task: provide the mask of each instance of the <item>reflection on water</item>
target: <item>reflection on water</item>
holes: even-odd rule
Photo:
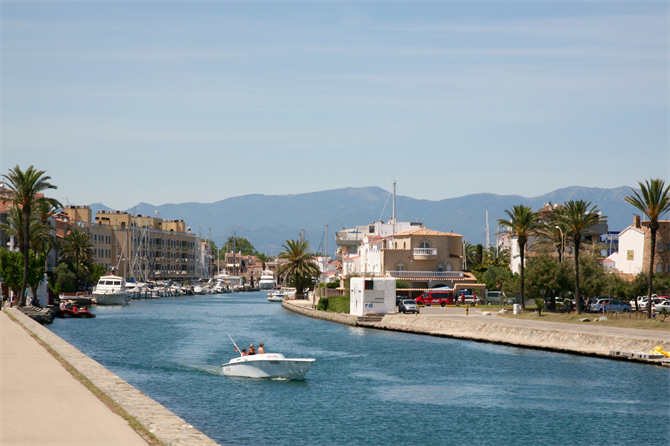
[[[218,296],[189,297],[133,302],[127,307],[96,307],[97,318],[87,321],[72,319],[56,320],[50,329],[223,445],[513,445],[666,445],[670,443],[670,370],[657,367],[428,336],[351,327],[304,317],[267,302],[264,292]],[[221,365],[237,355],[227,334],[232,335],[240,349],[263,341],[268,352],[282,352],[288,357],[311,357],[317,359],[304,381],[267,380],[222,376]],[[613,416],[622,421],[625,429],[610,429]]]

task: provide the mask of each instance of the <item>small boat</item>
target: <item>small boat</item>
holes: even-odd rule
[[[270,302],[283,302],[285,296],[278,294],[269,293],[268,296],[267,300]]]
[[[63,293],[59,294],[59,298],[61,302],[70,302],[75,303],[78,305],[91,305],[93,302],[93,297],[91,294],[87,294],[83,292],[79,292],[75,293]]]
[[[221,367],[224,375],[254,378],[279,378],[293,380],[299,380],[303,379],[309,370],[315,359],[309,358],[285,358],[283,354],[277,353],[267,353],[235,357]],[[241,351],[233,341],[236,351]]]
[[[63,317],[89,318],[93,318],[97,316],[92,313],[85,307],[79,307],[76,303],[72,302],[62,302],[59,309]]]
[[[280,378],[298,380],[303,379],[315,360],[310,358],[285,358],[283,354],[277,353],[268,353],[232,358],[229,363],[223,364],[223,374],[229,376],[235,376],[255,378]]]

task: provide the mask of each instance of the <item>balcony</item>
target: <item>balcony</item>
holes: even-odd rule
[[[438,279],[459,278],[463,277],[463,271],[445,271],[441,272],[435,271],[387,271],[386,274],[391,277],[399,278],[430,279]]]
[[[437,248],[413,248],[413,255],[414,259],[419,260],[435,260],[437,257]]]

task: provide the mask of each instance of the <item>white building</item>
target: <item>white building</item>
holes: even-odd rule
[[[370,313],[379,313],[383,314],[396,312],[395,298],[396,290],[396,280],[393,278],[352,278],[350,282],[350,314],[360,316]]]
[[[638,274],[642,271],[643,265],[644,239],[644,233],[641,228],[631,225],[619,233],[619,253],[615,268],[622,273],[631,274]]]

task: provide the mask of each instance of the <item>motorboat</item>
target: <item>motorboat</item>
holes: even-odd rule
[[[266,299],[270,302],[283,302],[284,298],[284,296],[283,294],[273,293],[268,293],[268,298]]]
[[[89,305],[93,303],[93,297],[91,294],[87,294],[83,292],[78,292],[74,293],[63,293],[59,294],[59,298],[61,302],[70,302],[75,303],[78,305]]]
[[[274,275],[272,271],[263,271],[258,283],[260,291],[261,290],[267,290],[271,289],[275,286],[275,282]]]
[[[98,282],[92,293],[94,299],[98,305],[126,305],[130,299],[130,295],[126,289],[125,284],[125,279],[121,277],[113,275],[101,277]]]
[[[92,313],[85,307],[79,307],[76,303],[72,302],[62,302],[59,308],[62,317],[90,318],[94,318],[97,316]]]
[[[254,378],[278,378],[294,380],[299,380],[303,379],[309,370],[315,359],[307,358],[285,358],[283,354],[277,353],[267,353],[246,356],[242,356],[231,359],[229,363],[223,364],[223,374],[229,376],[234,376]]]

